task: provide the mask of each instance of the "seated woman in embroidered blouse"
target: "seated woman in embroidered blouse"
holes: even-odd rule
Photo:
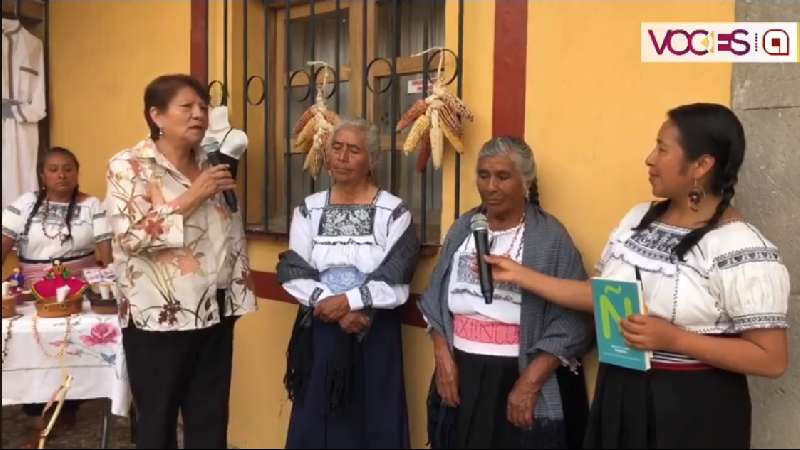
[[[40,189],[36,192],[24,194],[2,212],[2,263],[15,246],[26,289],[30,289],[35,282],[45,277],[54,260],[58,260],[74,274],[79,275],[83,269],[111,263],[111,229],[106,216],[106,211],[98,198],[81,192],[78,185],[79,161],[71,151],[62,147],[54,147],[45,151],[40,157],[37,170]],[[75,416],[79,401],[66,401],[62,422],[68,426],[74,424]],[[40,416],[44,404],[26,404],[23,409],[29,416]],[[37,427],[41,428],[44,423],[38,423]]]
[[[38,166],[38,175],[41,188],[38,192],[25,194],[5,209],[2,215],[2,257],[3,263],[11,250],[15,245],[20,264],[21,272],[27,288],[40,279],[51,269],[53,261],[57,259],[74,274],[80,274],[83,269],[111,262],[111,231],[102,202],[95,197],[80,192],[78,185],[79,163],[74,154],[66,148],[54,147],[42,153]]]
[[[226,165],[210,166],[206,152],[200,145],[207,129],[209,96],[204,85],[188,75],[161,75],[147,85],[144,96],[144,115],[150,132],[147,138],[110,158],[107,176],[107,203],[114,235],[113,247],[118,290],[121,294],[120,321],[123,328],[123,342],[132,394],[138,413],[136,442],[138,448],[175,448],[178,411],[183,418],[184,443],[187,448],[226,448],[235,318],[255,310],[255,297],[249,286],[249,266],[241,214],[230,212],[221,192],[237,187]]]
[[[449,231],[430,283],[419,304],[433,338],[436,367],[429,400],[429,438],[434,448],[572,448],[580,443],[569,438],[582,435],[589,406],[579,361],[594,341],[589,315],[560,308],[520,288],[517,282],[495,283],[492,304],[485,304],[478,279],[475,243],[470,228],[471,219],[478,213],[487,215],[491,254],[499,255],[557,278],[585,280],[586,276],[580,255],[566,230],[559,221],[540,207],[533,152],[525,142],[518,138],[498,137],[485,142],[478,156],[477,186],[483,204],[459,218]]]
[[[409,440],[402,358],[401,315],[398,308],[408,300],[410,282],[415,270],[419,247],[410,212],[402,200],[378,188],[371,176],[378,158],[379,147],[376,127],[365,121],[344,119],[335,127],[326,149],[326,165],[332,180],[331,189],[308,196],[295,210],[290,231],[289,251],[282,254],[278,266],[278,275],[283,287],[301,304],[288,351],[286,386],[293,404],[286,448],[409,448]]]
[[[625,339],[635,348],[654,352],[651,372],[641,372],[601,364],[586,442],[587,448],[746,448],[750,445],[751,409],[746,376],[780,377],[787,368],[787,307],[790,279],[776,247],[730,205],[745,149],[745,134],[740,121],[726,106],[711,104],[690,104],[672,109],[659,131],[655,147],[646,160],[653,194],[665,200],[635,206],[612,232],[595,273],[608,278],[636,280],[635,271],[640,271],[648,316],[633,316],[621,323]],[[502,258],[487,258],[494,266],[495,280],[518,283],[525,289],[563,307],[586,311],[594,309],[589,283],[560,280]]]

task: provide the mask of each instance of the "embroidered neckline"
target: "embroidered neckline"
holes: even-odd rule
[[[684,227],[676,225],[669,224],[660,220],[655,220],[653,223],[654,225],[669,229],[687,232],[687,233],[695,230],[700,228],[692,228]],[[744,220],[738,218],[719,223],[716,227],[708,232],[718,230],[728,225],[738,223],[749,224]]]
[[[378,201],[383,191],[382,189],[378,188],[374,197],[370,203],[339,203],[335,204],[331,203],[332,190],[330,189],[326,190],[325,208],[332,207],[336,208],[337,207],[353,208],[356,207],[373,207],[377,206]]]

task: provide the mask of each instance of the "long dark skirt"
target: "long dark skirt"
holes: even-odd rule
[[[469,354],[456,350],[454,355],[459,372],[459,390],[461,405],[456,409],[442,407],[433,382],[429,402],[429,415],[439,417],[429,417],[429,436],[434,448],[498,448],[521,449],[570,448],[579,446],[583,436],[588,409],[583,373],[574,374],[565,369],[559,369],[557,375],[566,419],[556,421],[535,417],[532,430],[522,430],[508,422],[506,413],[508,396],[519,377],[518,360],[514,357],[499,357]],[[451,423],[442,425],[438,423],[449,414]],[[442,431],[446,427],[452,427],[451,431]]]
[[[326,375],[335,358],[336,344],[344,333],[337,324],[327,324],[315,318],[312,325],[313,341],[313,359],[310,377],[303,398],[297,400],[293,406],[287,438],[287,448],[409,448],[407,408],[404,383],[400,313],[393,310],[377,310],[369,332],[353,353],[355,359],[351,389],[344,405],[332,411],[328,411],[329,397],[326,391]]]
[[[750,448],[751,406],[746,376],[716,369],[696,371],[676,371],[654,370],[643,372],[602,364],[598,375],[597,386],[585,443],[585,448]]]

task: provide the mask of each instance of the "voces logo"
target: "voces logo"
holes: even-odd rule
[[[735,23],[641,23],[641,58],[645,62],[798,62],[798,23],[774,23],[739,22]]]

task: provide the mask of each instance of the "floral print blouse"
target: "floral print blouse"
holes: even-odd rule
[[[178,171],[157,148],[153,140],[147,139],[117,154],[108,162],[106,206],[113,231],[114,266],[120,292],[120,322],[122,327],[127,327],[131,319],[137,328],[150,331],[181,331],[207,328],[220,322],[220,315],[217,299],[217,290],[225,290],[224,316],[238,316],[256,310],[255,297],[248,285],[249,266],[241,214],[228,211],[221,194],[211,198],[186,218],[176,210],[175,200],[191,187],[191,181]],[[207,166],[206,152],[196,150],[196,160],[201,169]]]

